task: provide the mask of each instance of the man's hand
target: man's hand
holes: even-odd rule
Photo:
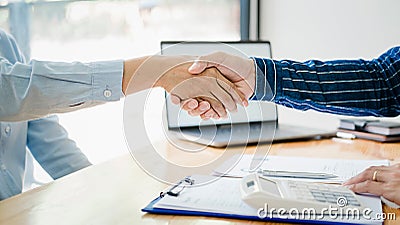
[[[392,166],[374,166],[367,169],[361,173],[345,182],[343,184],[353,191],[357,193],[368,193],[376,195],[382,196],[388,200],[400,205],[400,163]]]
[[[253,95],[255,87],[255,68],[253,60],[236,56],[221,52],[217,52],[212,54],[200,57],[188,70],[191,74],[196,75],[202,73],[207,73],[207,69],[214,67],[218,69],[226,78],[234,84],[237,89],[244,95],[245,99],[241,104],[247,107],[248,103],[247,99]],[[210,106],[210,102],[205,101],[201,99],[188,99],[182,102],[177,96],[171,95],[172,102],[176,104],[181,104],[182,108],[187,111],[190,115],[195,116],[199,115],[204,119],[215,118],[219,118],[218,113]],[[222,103],[225,108],[229,106]]]
[[[209,103],[212,110],[216,112],[218,117],[227,117],[226,109],[230,111],[237,111],[237,104],[241,104],[246,99],[234,84],[227,79],[215,68],[211,68],[194,76],[188,73],[188,69],[191,64],[186,63],[175,67],[170,70],[163,75],[156,84],[156,86],[161,86],[172,95],[180,101],[185,101],[189,99],[195,98],[199,101],[205,101]]]

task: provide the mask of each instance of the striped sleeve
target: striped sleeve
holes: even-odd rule
[[[271,100],[276,103],[289,107],[301,110],[307,110],[312,109],[317,111],[338,114],[356,116],[386,116],[390,117],[400,115],[399,99],[400,91],[400,47],[394,47],[379,57],[369,61],[361,59],[357,60],[342,60],[324,61],[312,60],[304,62],[298,62],[287,60],[283,60],[279,61],[270,59],[254,58],[257,68],[256,90],[252,100]],[[264,89],[260,87],[267,85],[272,88],[273,98],[265,97]]]

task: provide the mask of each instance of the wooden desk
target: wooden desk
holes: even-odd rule
[[[73,225],[90,225],[88,224],[99,225],[104,224],[111,225],[133,224],[131,225],[154,224],[160,225],[167,224],[173,225],[188,224],[224,225],[241,224],[270,224],[260,222],[203,217],[172,216],[145,214],[139,210],[150,202],[160,191],[164,189],[165,185],[151,178],[138,167],[130,156],[126,155],[108,162],[88,168],[41,187],[0,202],[0,224],[13,225],[60,225],[64,224]],[[380,144],[369,141],[358,140],[350,141],[334,139],[327,140],[273,144],[270,155],[321,157],[355,159],[389,159],[393,162],[400,162],[400,144]],[[202,157],[214,157],[220,154],[221,150],[209,148],[202,153]],[[400,218],[400,211],[384,207],[384,212],[395,212],[398,221],[386,221],[385,224],[399,224]],[[173,147],[164,143],[165,152],[169,152]],[[250,147],[246,150],[250,154],[255,147]]]

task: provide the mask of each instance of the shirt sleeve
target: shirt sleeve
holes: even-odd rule
[[[400,115],[400,106],[399,102],[400,88],[400,47],[393,47],[378,58],[367,61],[362,59],[356,60],[340,60],[326,61],[312,60],[304,62],[297,62],[289,60],[277,60],[257,58],[253,58],[257,66],[256,79],[256,86],[255,93],[251,100],[262,100],[271,101],[289,107],[301,110],[307,110],[312,109],[317,111],[338,114],[356,116],[395,116]],[[268,85],[272,91],[272,95],[266,95],[265,86]]]
[[[114,101],[119,100],[122,94],[122,81],[123,61],[110,61],[87,63],[71,62],[73,63],[59,62],[33,61],[29,64],[18,63],[14,64],[9,63],[6,59],[0,57],[0,121],[19,121],[40,118],[49,114],[73,111],[78,109],[92,106],[109,101]]]
[[[49,116],[49,117],[33,120],[28,122],[27,145],[32,154],[40,164],[49,174],[54,179],[56,179],[91,165],[87,158],[76,145],[75,142],[68,138],[68,135],[65,129],[60,125],[57,116]]]

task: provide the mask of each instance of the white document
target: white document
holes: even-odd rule
[[[176,209],[183,210],[181,209],[209,212],[235,213],[240,212],[244,215],[253,215],[257,211],[242,201],[239,186],[240,179],[236,178],[220,178],[215,181],[183,190],[177,197],[166,195],[158,202],[154,206],[155,208],[160,207],[162,208],[166,206],[171,209]],[[210,176],[198,175],[192,177],[195,183],[202,183],[203,177],[206,178]]]
[[[240,186],[241,178],[223,177],[204,185],[190,187],[186,187],[177,197],[166,195],[156,203],[153,207],[156,208],[176,210],[180,210],[215,213],[221,213],[229,215],[237,215],[257,217],[257,213],[258,209],[253,208],[249,206],[241,200]],[[366,207],[370,209],[372,213],[369,214],[369,218],[363,218],[362,215],[359,219],[349,218],[332,218],[326,215],[322,218],[318,218],[319,221],[339,222],[361,224],[382,224],[383,220],[368,219],[371,218],[377,218],[377,214],[382,214],[382,205],[379,197],[369,196],[358,196],[361,203]],[[201,183],[207,176],[202,175],[192,176],[196,183]],[[311,219],[297,218],[289,218],[288,219],[305,220],[309,220]]]
[[[236,155],[214,170],[214,175],[234,177],[243,177],[249,173],[251,162],[253,160],[260,164],[259,169],[279,171],[300,172],[308,172],[325,173],[337,175],[339,177],[327,179],[316,179],[294,178],[289,179],[296,179],[304,181],[334,183],[341,183],[356,175],[371,166],[389,165],[389,160],[352,160],[336,159],[316,158],[296,157],[274,156],[269,156],[265,159],[261,158],[257,158],[253,159],[253,155],[246,155],[248,154],[242,156]],[[284,180],[289,178],[280,178]],[[275,180],[278,177],[274,177]]]

